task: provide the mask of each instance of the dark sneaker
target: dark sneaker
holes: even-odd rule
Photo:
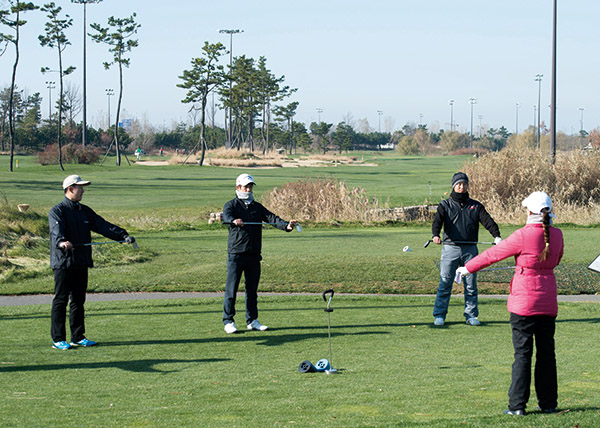
[[[555,408],[549,408],[543,409],[540,407],[536,407],[536,410],[541,412],[542,413],[550,414],[555,413],[557,413],[557,409]]]

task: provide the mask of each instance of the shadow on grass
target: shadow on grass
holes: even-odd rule
[[[117,368],[126,371],[144,373],[168,373],[177,372],[177,370],[164,371],[157,369],[153,366],[161,364],[186,363],[207,363],[229,361],[231,359],[217,358],[210,359],[195,359],[191,360],[171,359],[154,359],[142,360],[120,361],[81,363],[59,364],[30,365],[28,366],[6,366],[0,367],[0,373],[17,372],[45,371],[54,370],[81,369],[98,369]],[[77,351],[60,351],[58,352],[78,352]]]
[[[121,341],[109,342],[111,341],[103,341],[101,347],[120,346],[167,345],[185,345],[198,344],[225,343],[254,342],[259,345],[270,346],[276,346],[313,339],[325,339],[329,336],[325,333],[286,334],[280,335],[268,335],[263,332],[240,332],[236,334],[218,337],[202,338],[143,340]],[[336,333],[334,337],[365,335],[374,335],[391,334],[387,332],[374,331],[370,332],[350,333]],[[273,329],[269,331],[277,331]]]

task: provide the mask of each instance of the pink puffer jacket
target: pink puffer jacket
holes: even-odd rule
[[[562,257],[564,246],[562,232],[558,228],[550,227],[550,240],[549,253],[547,259],[541,263],[537,258],[544,248],[543,224],[527,224],[494,247],[490,248],[468,262],[465,266],[469,272],[474,273],[510,256],[514,256],[516,263],[515,273],[511,281],[510,294],[507,307],[509,312],[524,316],[541,315],[556,316],[558,311],[556,281],[553,270],[559,263]]]

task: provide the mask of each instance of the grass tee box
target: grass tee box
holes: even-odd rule
[[[598,425],[600,400],[599,353],[586,341],[595,336],[600,318],[600,305],[593,303],[560,303],[556,339],[559,385],[559,415],[533,413],[522,418],[504,417],[513,355],[506,301],[482,300],[480,304],[482,327],[473,328],[464,324],[461,299],[452,299],[446,327],[433,329],[431,313],[434,298],[350,296],[336,293],[332,303],[331,325],[333,364],[340,372],[333,377],[320,373],[300,374],[297,367],[301,361],[328,358],[327,316],[321,294],[310,296],[260,297],[260,319],[269,324],[271,330],[228,335],[223,332],[221,318],[222,299],[182,299],[159,301],[92,303],[87,304],[87,335],[100,343],[95,348],[58,351],[49,347],[49,306],[1,307],[0,316],[4,332],[0,356],[0,425],[7,427],[91,426],[148,427],[255,427],[264,426],[325,427],[374,426],[451,428],[458,427],[592,427]],[[535,408],[534,397],[528,410]]]

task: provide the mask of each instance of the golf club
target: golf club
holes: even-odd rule
[[[328,313],[328,327],[329,349],[329,367],[325,368],[325,374],[333,374],[337,373],[337,369],[333,368],[332,359],[331,343],[330,320],[330,316],[333,311],[330,307],[331,301],[334,295],[334,289],[328,289],[323,292],[322,296],[323,300],[327,302],[327,307],[323,310]],[[317,367],[319,367],[319,363],[323,364],[323,359],[317,363]],[[329,300],[327,301],[327,294],[330,294]]]
[[[451,242],[442,242],[442,245],[451,245],[462,244],[481,245],[497,245],[493,242],[489,242],[469,241],[455,241]],[[433,242],[433,240],[429,240],[424,244],[424,248],[428,248],[429,244]]]
[[[117,243],[126,243],[126,241],[125,240],[122,240],[118,241],[112,241],[94,242],[81,244],[77,244],[74,246],[86,246],[101,245]],[[136,240],[132,244],[132,245],[134,249],[138,249],[139,247]]]
[[[503,267],[493,268],[483,269],[477,272],[486,272],[491,271],[504,270],[513,269],[517,266],[509,266],[507,267]],[[455,281],[457,284],[461,284],[462,280],[462,276],[461,274],[457,272],[455,277]]]
[[[263,222],[245,222],[242,224],[247,225],[274,225],[285,224],[287,223],[283,223]],[[296,223],[296,228],[297,232],[302,232],[302,228],[300,224]],[[231,222],[224,222],[221,224],[225,224],[229,225],[234,223]]]

